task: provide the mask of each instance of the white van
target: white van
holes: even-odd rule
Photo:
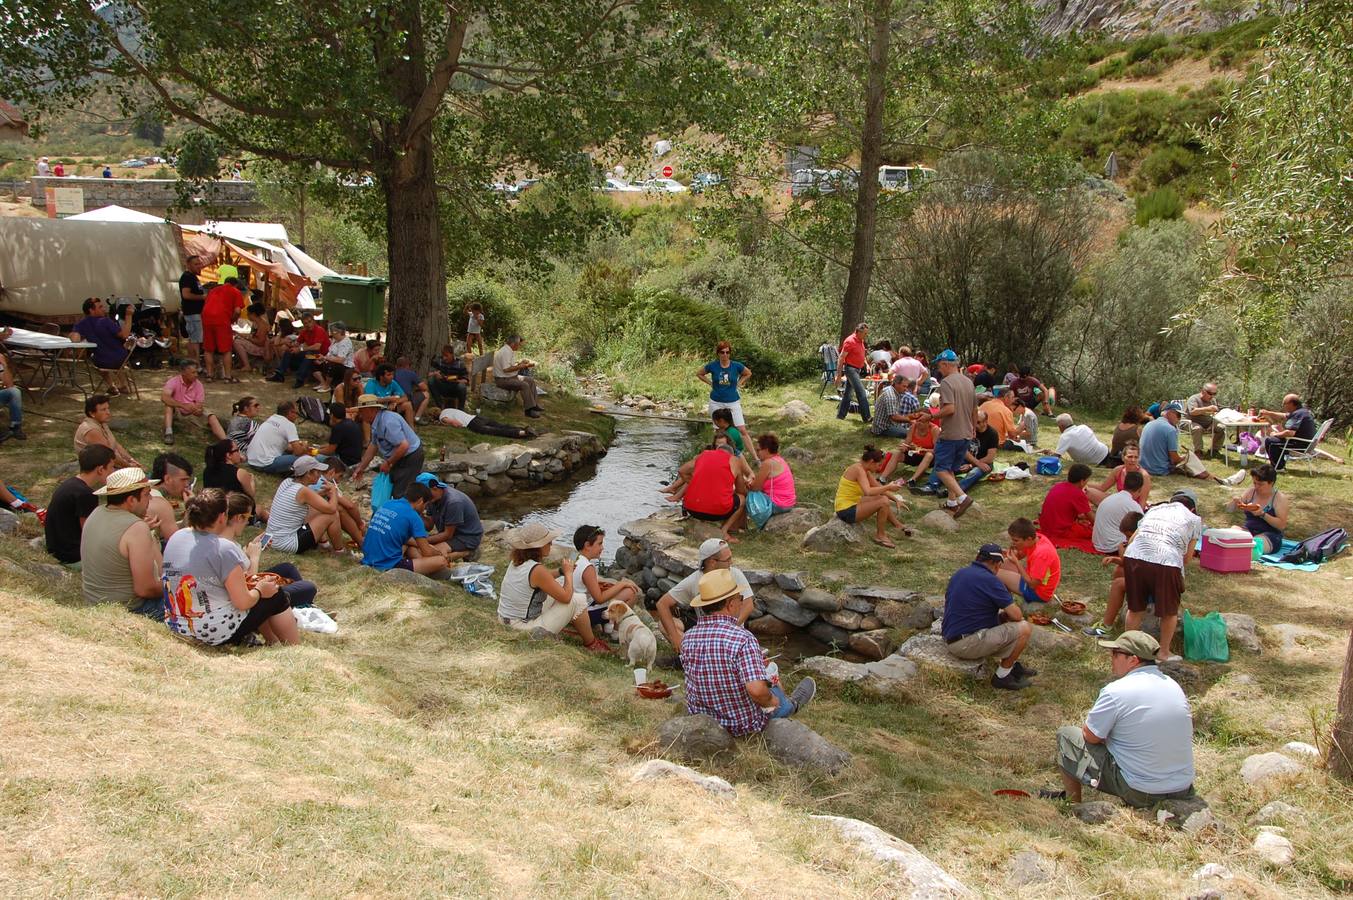
[[[935,176],[935,170],[924,166],[902,166],[884,165],[879,167],[878,174],[879,183],[882,189],[888,191],[898,190],[907,191],[917,188],[925,181]]]

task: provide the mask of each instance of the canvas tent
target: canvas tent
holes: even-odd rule
[[[158,299],[167,311],[179,310],[178,279],[184,267],[184,250],[176,226],[163,222],[145,223],[36,218],[0,217],[0,311],[36,319],[79,318],[83,301],[90,296]]]
[[[116,222],[154,223],[162,223],[166,221],[164,218],[116,205],[111,205],[65,217],[69,221],[93,221]]]

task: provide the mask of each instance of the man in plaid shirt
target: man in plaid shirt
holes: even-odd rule
[[[739,586],[728,569],[707,572],[699,581],[700,596],[690,602],[702,616],[683,638],[679,653],[685,677],[688,714],[706,714],[735,737],[761,732],[771,718],[788,717],[806,705],[815,694],[816,686],[812,678],[803,679],[790,697],[776,684],[772,684],[761,647],[754,636],[738,623],[742,605],[753,601],[742,596]]]
[[[903,375],[897,374],[892,376],[890,384],[885,387],[878,398],[874,415],[871,421],[870,429],[874,436],[904,438],[910,433],[911,422],[919,408],[919,400],[911,390],[915,382]]]

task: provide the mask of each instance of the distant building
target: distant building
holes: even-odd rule
[[[0,140],[21,140],[27,138],[29,133],[29,124],[24,118],[19,109],[0,98]]]

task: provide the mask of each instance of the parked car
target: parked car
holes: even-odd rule
[[[135,158],[124,160],[119,165],[128,168],[142,168],[148,165],[144,160]]]
[[[612,193],[628,193],[643,192],[644,188],[616,177],[606,177],[594,190]]]
[[[838,169],[803,168],[794,172],[791,181],[791,196],[802,196],[811,194],[826,195],[853,190],[857,185],[857,177],[854,172]]]
[[[703,172],[697,174],[693,177],[689,188],[692,193],[700,193],[707,189],[723,184],[724,180],[719,174],[710,172]]]
[[[674,179],[663,177],[656,177],[649,179],[642,183],[643,190],[653,193],[665,193],[674,194],[687,192],[689,189],[684,185]]]
[[[926,181],[935,176],[935,170],[922,166],[901,166],[885,165],[879,167],[878,180],[882,189],[888,191],[908,191],[918,188]]]

